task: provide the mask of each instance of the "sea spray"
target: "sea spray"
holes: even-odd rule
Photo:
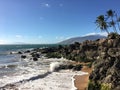
[[[61,59],[46,59],[44,60],[40,60],[37,62],[29,61],[32,63],[26,63],[29,65],[20,65],[19,68],[17,67],[20,71],[15,74],[11,76],[7,76],[2,78],[0,78],[0,88],[1,86],[0,90],[6,89],[4,90],[10,90],[11,86],[9,87],[7,87],[5,86],[11,84],[16,86],[14,87],[20,90],[49,90],[53,89],[51,90],[75,90],[76,88],[74,86],[74,76],[77,75],[82,75],[86,74],[80,71],[75,71],[77,72],[70,70],[63,70],[63,69],[61,70],[60,69],[62,65],[66,64],[65,62],[61,61]],[[60,71],[58,72],[53,72],[57,69],[59,69]],[[66,60],[67,64],[68,64],[68,63]]]
[[[60,65],[60,63],[58,62],[52,62],[50,65],[50,72],[52,72],[57,71]]]

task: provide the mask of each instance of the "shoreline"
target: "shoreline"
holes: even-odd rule
[[[90,77],[88,75],[89,75],[87,71],[85,71],[84,67],[82,69],[81,72],[83,72],[83,73],[78,74],[77,73],[75,74],[73,73],[73,76],[72,76],[72,90],[74,89],[74,90],[82,90],[82,89],[80,89],[81,86],[80,85],[83,84],[83,82],[81,82],[81,84],[77,80],[82,81],[79,78],[83,76],[87,76]],[[22,55],[25,55],[26,57],[25,59],[23,58],[23,60],[30,60],[30,56],[29,56],[30,53],[32,51],[30,50],[30,52],[29,53],[25,53],[25,51],[24,52],[22,52],[23,54]],[[53,61],[56,61],[56,58],[52,58],[52,60],[51,59],[50,60],[48,59],[49,62],[53,62]],[[27,84],[25,84],[25,85],[27,85],[27,84],[31,84],[31,82],[29,83],[28,81]],[[26,86],[27,88],[31,88],[31,87],[28,87],[30,85]],[[36,85],[34,85],[35,82],[33,82],[33,84],[35,87]],[[16,53],[12,53],[12,54],[16,54]],[[61,58],[64,61],[64,59],[63,58]],[[21,86],[21,88],[25,88]],[[36,81],[39,82],[39,80]],[[43,88],[44,88],[44,85],[43,85]],[[18,87],[16,86],[17,89]],[[74,62],[76,64],[76,62]],[[34,76],[32,76],[33,78]],[[22,83],[20,83],[22,85]],[[59,62],[59,59],[58,59]],[[66,58],[65,61],[66,61]],[[61,60],[60,60],[61,63]],[[34,61],[31,61],[34,62]],[[73,62],[70,62],[73,63]],[[34,63],[33,63],[34,66]],[[11,85],[11,82],[10,85]],[[15,84],[16,85],[16,83]],[[39,74],[38,74],[39,75]],[[31,77],[30,77],[31,78]],[[86,78],[86,77],[85,77]],[[45,83],[46,84],[46,83]],[[13,84],[14,85],[14,84]],[[24,85],[24,84],[23,84]],[[41,84],[42,85],[42,84]],[[87,85],[86,85],[87,86]],[[11,86],[10,86],[11,87]],[[57,86],[56,87],[57,87]]]
[[[75,81],[74,79],[74,85],[77,89],[78,90],[86,90],[87,86],[88,88],[89,76],[92,70],[92,68],[87,68],[89,67],[84,66],[81,71],[89,74],[81,75],[75,75],[74,77]]]

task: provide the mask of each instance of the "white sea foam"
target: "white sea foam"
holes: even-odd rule
[[[88,74],[80,71],[73,72],[72,70],[62,70],[58,72],[54,72],[48,73],[50,71],[54,71],[55,68],[59,66],[62,62],[68,62],[67,60],[63,59],[47,59],[41,60],[41,59],[36,62],[32,61],[30,61],[27,63],[26,63],[27,65],[20,66],[19,65],[18,70],[21,70],[20,71],[11,76],[5,76],[1,78],[0,79],[0,87],[4,86],[8,84],[15,84],[17,89],[22,90],[76,90],[76,87],[74,85],[74,77],[75,75],[79,75]],[[21,81],[23,82],[20,82]]]
[[[24,83],[22,83],[18,86],[19,90],[74,90],[78,89],[74,86],[74,78],[73,80],[74,75],[82,75],[86,73],[80,72],[74,72],[66,70],[63,71],[57,72],[53,72],[53,73],[49,75],[44,78],[40,79],[42,78],[36,79],[38,80],[31,81]]]
[[[56,67],[57,69],[60,65],[60,63],[58,62],[52,62],[50,65],[50,71],[52,72],[56,70]]]

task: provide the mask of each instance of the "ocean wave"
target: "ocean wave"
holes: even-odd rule
[[[9,70],[9,68],[13,68],[17,71],[15,73],[7,75],[6,74],[2,77],[0,79],[0,89],[3,90],[1,89],[9,90],[11,88],[17,88],[19,90],[27,90],[25,89],[34,90],[75,90],[76,88],[74,86],[74,75],[82,75],[86,73],[80,72],[76,72],[71,70],[61,70],[58,72],[53,72],[55,68],[56,67],[62,63],[68,62],[67,60],[63,58],[57,59],[58,58],[52,59],[43,59],[39,58],[39,60],[35,62],[35,61],[30,60],[28,56],[28,58],[21,60],[22,61],[6,64],[1,64],[0,67],[5,68]]]

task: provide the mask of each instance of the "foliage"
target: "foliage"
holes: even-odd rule
[[[118,28],[120,32],[120,27],[119,23],[120,21],[120,17],[118,17],[117,13],[114,11],[110,9],[110,11],[109,9],[106,13],[106,15],[99,15],[96,20],[95,22],[97,26],[98,27],[102,30],[100,31],[105,31],[109,34],[108,28],[114,27],[113,28],[114,32],[117,33],[118,31],[117,30]]]
[[[56,52],[52,53],[48,53],[47,52],[46,57],[51,58],[61,58],[61,54]]]
[[[89,81],[88,88],[88,90],[100,90],[100,85],[98,83],[91,81]]]
[[[111,84],[107,84],[106,82],[106,84],[104,83],[102,84],[101,85],[101,90],[111,90]]]
[[[98,25],[96,26],[99,27],[103,32],[105,30],[109,35],[108,29],[107,31],[108,27],[108,26],[105,20],[105,19],[104,15],[100,15],[99,17],[98,15],[96,22],[94,22]]]
[[[93,62],[91,62],[87,64],[87,67],[90,68],[92,67]]]
[[[111,90],[111,84],[105,83],[100,84],[96,82],[90,81],[89,80],[88,89],[89,90]]]

